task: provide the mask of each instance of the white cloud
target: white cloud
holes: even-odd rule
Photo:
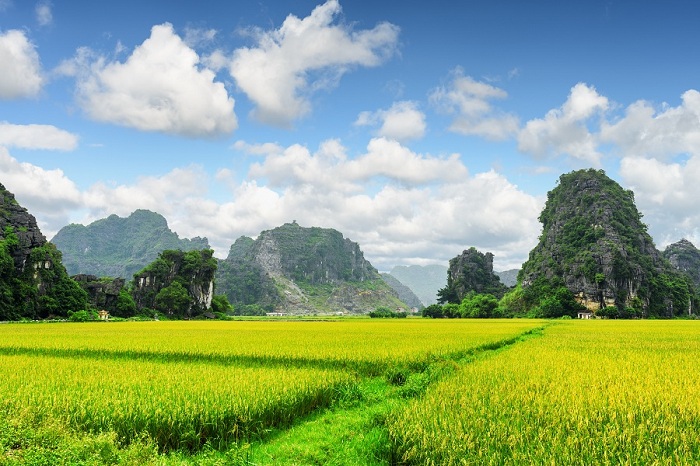
[[[658,242],[657,246],[662,248],[669,243],[685,238],[695,242],[696,246],[700,246],[700,211],[697,207],[700,196],[700,183],[696,180],[700,179],[700,155],[694,155],[684,163],[668,163],[652,158],[642,158],[634,156],[624,157],[620,163],[620,173],[626,186],[634,191],[636,205],[644,214],[644,221],[649,227],[649,231]]]
[[[317,153],[313,154],[305,147],[295,144],[283,150],[278,145],[267,146],[267,156],[263,162],[251,165],[250,177],[266,179],[272,187],[307,186],[323,187],[328,190],[342,192],[358,192],[363,190],[363,184],[379,180],[386,180],[406,185],[419,185],[440,182],[457,182],[468,176],[468,172],[459,159],[459,155],[453,154],[447,158],[439,158],[428,155],[416,154],[396,141],[378,137],[369,142],[366,153],[354,159],[349,159],[343,146],[337,140],[330,140],[323,143]],[[264,153],[261,147],[255,147],[256,153]]]
[[[9,30],[4,33],[0,33],[0,99],[10,99],[36,96],[40,91],[44,82],[39,57],[34,45],[30,42],[23,31],[15,30]]]
[[[648,102],[638,101],[627,107],[624,117],[611,124],[604,124],[601,129],[601,137],[603,141],[615,143],[624,156],[671,158],[679,154],[687,153],[700,154],[700,92],[693,90],[688,90],[682,96],[682,103],[677,107],[671,107],[664,105],[658,113]]]
[[[40,125],[36,124],[26,125],[17,125],[6,122],[0,122],[0,146],[14,147],[25,149],[34,149],[55,150],[70,151],[76,149],[78,142],[78,137],[71,133],[51,125]]]
[[[386,269],[398,263],[428,263],[447,260],[471,245],[494,253],[501,268],[519,267],[529,251],[536,243],[540,227],[537,220],[542,204],[540,200],[523,192],[493,171],[470,176],[456,154],[445,160],[413,153],[396,142],[378,138],[369,142],[367,153],[351,160],[337,141],[327,141],[315,154],[298,145],[285,148],[280,152],[268,154],[263,162],[252,166],[246,186],[246,196],[250,199],[260,199],[260,204],[247,205],[249,211],[238,210],[236,201],[220,209],[236,213],[236,220],[248,224],[254,223],[249,216],[269,228],[294,219],[304,226],[320,226],[336,228],[361,245],[366,256],[380,269]]]
[[[557,156],[564,155],[599,166],[602,155],[597,149],[598,141],[596,135],[590,132],[586,124],[593,116],[600,115],[608,109],[608,99],[598,93],[594,88],[580,82],[572,88],[567,100],[559,109],[550,110],[543,119],[534,119],[527,122],[518,135],[518,148],[523,152],[529,153],[537,157]]]
[[[50,238],[59,228],[69,223],[71,211],[78,208],[82,205],[82,195],[77,187],[60,169],[46,170],[38,166],[19,161],[12,157],[5,147],[0,147],[0,181],[9,191],[13,193],[20,204],[36,217],[40,228],[45,235]]]
[[[37,4],[35,8],[36,20],[40,26],[47,26],[53,23],[53,17],[51,7],[51,3],[47,1],[42,1]]]
[[[185,30],[185,36],[184,41],[188,46],[193,47],[201,44],[205,44],[210,42],[214,40],[218,32],[214,29],[206,29],[187,27]]]
[[[452,72],[453,80],[446,86],[442,86],[435,89],[429,95],[430,102],[442,112],[455,115],[449,130],[460,134],[480,136],[492,140],[503,140],[509,138],[517,132],[519,125],[519,120],[515,115],[502,112],[496,109],[489,102],[494,99],[503,99],[507,97],[507,93],[503,90],[486,83],[479,82],[468,76],[464,76],[462,70],[458,68]]]
[[[112,185],[97,183],[81,191],[59,170],[50,171],[12,159],[4,149],[0,149],[0,170],[4,183],[40,222],[43,231],[49,238],[69,222],[88,223],[111,214],[126,216],[140,207],[165,215],[171,228],[182,237],[206,236],[219,257],[225,257],[231,244],[241,235],[255,236],[264,230],[295,220],[302,225],[335,228],[360,245],[368,259],[382,271],[399,264],[446,262],[469,246],[495,253],[497,269],[518,267],[536,242],[539,229],[537,219],[542,201],[521,191],[501,175],[492,171],[471,175],[456,155],[440,158],[414,153],[394,141],[378,138],[369,143],[365,154],[351,160],[339,141],[327,140],[313,153],[298,145],[283,147],[273,144],[254,146],[238,143],[240,149],[258,151],[262,161],[252,166],[245,181],[237,181],[230,169],[222,168],[212,177],[197,166],[178,168],[159,176],[142,177],[129,184]],[[223,202],[208,198],[208,187],[220,182],[230,189],[231,197]]]
[[[72,63],[63,64],[60,68],[65,74],[76,74],[78,79],[78,101],[90,117],[99,121],[118,124],[146,131],[156,131],[192,137],[213,136],[230,133],[237,128],[237,121],[234,111],[234,100],[228,94],[223,84],[215,81],[214,71],[201,67],[197,53],[187,46],[173,30],[172,26],[166,23],[152,28],[150,37],[134,50],[125,62],[106,62],[104,57],[94,57],[90,50],[82,49]]]
[[[317,90],[336,86],[341,76],[354,66],[377,66],[394,53],[397,46],[399,28],[389,23],[382,23],[369,30],[354,31],[348,26],[333,24],[335,17],[340,14],[341,8],[337,0],[330,0],[315,8],[308,17],[301,19],[290,14],[279,29],[268,31],[252,31],[258,43],[255,47],[236,49],[229,70],[241,90],[257,105],[252,115],[260,121],[287,127],[292,121],[309,113],[311,109],[310,96]]]
[[[380,110],[373,112],[361,112],[354,124],[357,126],[380,126],[376,133],[377,135],[403,142],[413,139],[419,139],[423,137],[426,129],[425,114],[419,110],[417,102],[407,101],[395,102],[388,110]]]

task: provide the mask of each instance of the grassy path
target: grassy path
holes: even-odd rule
[[[422,371],[410,373],[391,382],[387,377],[369,379],[361,384],[359,399],[344,401],[333,407],[301,419],[288,429],[270,432],[264,439],[245,446],[240,455],[240,464],[259,465],[383,465],[395,464],[394,451],[385,421],[394,412],[403,408],[409,400],[421,395],[431,384],[452,374],[461,367],[476,360],[491,357],[526,339],[541,336],[545,325],[496,344],[486,345],[466,354],[456,355],[454,359],[448,358],[434,362]]]

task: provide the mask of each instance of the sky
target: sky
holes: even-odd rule
[[[658,249],[684,237],[700,247],[700,6],[694,1],[609,0],[381,1],[184,1],[0,0],[0,181],[34,217],[48,240],[69,223],[87,224],[113,214],[124,218],[139,208],[159,212],[181,238],[207,237],[218,258],[225,258],[233,241],[294,221],[305,227],[335,228],[360,245],[366,258],[382,272],[398,265],[443,264],[469,247],[494,254],[495,270],[519,269],[542,233],[538,217],[560,175],[582,168],[600,169],[635,195],[636,204]]]

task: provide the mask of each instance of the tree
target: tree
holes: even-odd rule
[[[130,293],[125,289],[121,289],[116,303],[116,309],[115,316],[127,318],[128,317],[133,317],[137,312],[137,307],[135,302]]]
[[[497,298],[490,294],[482,294],[470,293],[461,301],[459,308],[459,313],[461,317],[468,318],[484,318],[493,317],[495,311],[498,306],[499,302]]]
[[[188,313],[191,304],[189,294],[182,284],[175,280],[173,283],[159,291],[155,298],[155,303],[156,309],[171,316],[181,317],[187,313]]]
[[[213,296],[211,306],[212,312],[216,313],[225,314],[232,314],[234,310],[233,306],[230,303],[225,295],[221,294]]]

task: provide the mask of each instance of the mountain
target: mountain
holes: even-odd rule
[[[517,283],[517,277],[520,269],[511,269],[504,271],[493,271],[499,278],[501,282],[505,285],[509,287],[515,286]]]
[[[437,303],[437,291],[445,286],[447,279],[447,267],[442,265],[431,265],[425,266],[412,265],[408,266],[395,266],[389,273],[403,284],[411,289],[419,298],[425,306]]]
[[[214,279],[218,264],[211,249],[186,251],[179,250],[168,250],[161,252],[156,260],[134,275],[131,289],[134,301],[138,310],[153,309],[163,312],[170,318],[188,318],[205,313],[211,308],[214,290]]]
[[[700,251],[689,241],[685,239],[681,240],[666,247],[662,255],[670,262],[672,266],[680,271],[685,273],[689,276],[696,287],[700,287]]]
[[[209,249],[207,238],[180,239],[177,234],[169,229],[166,220],[162,215],[146,210],[137,210],[125,219],[114,215],[96,221],[88,225],[72,224],[61,229],[51,241],[63,254],[63,260],[68,273],[72,275],[83,274],[124,278],[130,280],[134,274],[155,260],[163,250],[181,250],[185,251]]]
[[[381,273],[380,275],[385,282],[398,294],[399,299],[412,308],[420,309],[424,306],[420,300],[409,287],[403,284],[397,279],[389,273]]]
[[[37,225],[36,220],[28,211],[17,202],[13,195],[0,183],[0,320],[34,319],[52,317],[66,317],[68,311],[79,311],[87,308],[87,294],[69,277],[63,264],[61,254],[53,244],[47,242]]]
[[[493,254],[489,252],[484,254],[472,247],[449,261],[449,265],[447,277],[447,285],[438,291],[439,301],[459,304],[465,298],[468,293],[473,292],[479,294],[491,294],[498,298],[503,296],[507,288],[493,271]]]
[[[687,312],[695,298],[687,279],[672,267],[656,248],[635,205],[633,192],[622,188],[601,170],[578,170],[561,176],[558,185],[548,193],[546,204],[539,218],[543,226],[539,242],[531,252],[519,275],[519,281],[523,289],[532,297],[538,289],[546,291],[550,301],[562,286],[571,293],[578,303],[601,315],[611,313],[616,316],[667,317]]]
[[[290,313],[341,312],[366,313],[380,306],[392,308],[405,307],[391,287],[382,280],[377,271],[364,257],[359,245],[346,238],[336,230],[313,227],[305,229],[293,221],[274,229],[261,232],[256,240],[242,236],[232,245],[227,258],[220,262],[216,278],[217,292],[226,296],[238,313],[258,314],[272,311]]]

